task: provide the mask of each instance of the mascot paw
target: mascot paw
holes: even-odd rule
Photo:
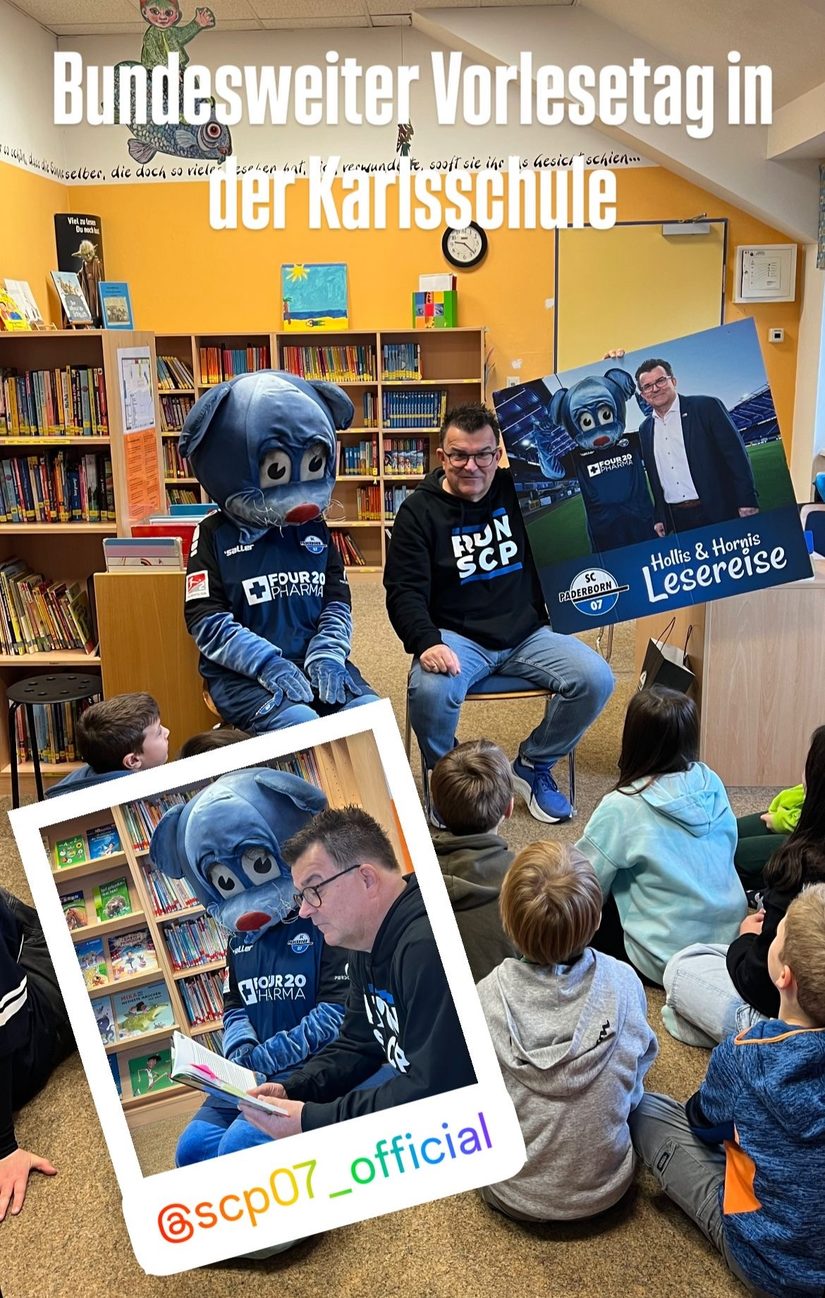
[[[303,673],[297,666],[286,659],[283,659],[273,667],[268,668],[259,681],[272,695],[271,707],[277,707],[284,698],[297,703],[302,702],[308,703],[312,701],[313,693],[310,685]],[[261,710],[261,714],[271,709],[269,703]]]
[[[321,702],[328,705],[344,705],[347,700],[347,691],[354,696],[360,695],[363,691],[349,676],[344,666],[334,659],[319,658],[315,660],[307,669],[312,686]]]

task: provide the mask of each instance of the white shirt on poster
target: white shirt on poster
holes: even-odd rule
[[[674,403],[663,417],[654,412],[653,437],[654,458],[659,475],[665,501],[671,503],[698,499],[698,493],[690,471],[685,448],[679,397],[677,393]]]

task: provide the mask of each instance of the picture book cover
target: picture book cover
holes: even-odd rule
[[[96,1022],[101,1039],[104,1045],[115,1043],[114,1013],[111,999],[108,995],[93,999],[92,1003]]]
[[[811,566],[754,321],[746,319],[673,340],[655,341],[643,349],[494,392],[493,396],[523,519],[554,630],[568,634],[811,577]],[[497,568],[506,571],[517,548],[507,516],[495,520],[495,538],[467,532],[456,560],[463,580],[495,580]]]
[[[103,327],[107,329],[133,330],[133,315],[128,284],[124,282],[101,281],[98,287]]]
[[[31,329],[31,324],[15,298],[7,291],[0,289],[0,328],[9,331],[27,331]]]
[[[116,935],[109,938],[109,949],[113,980],[118,980],[158,968],[156,951],[148,929],[144,928],[129,933]]]
[[[119,1040],[131,1039],[162,1028],[171,1028],[174,1022],[172,1010],[167,989],[162,981],[145,987],[113,994],[113,1002],[117,1036]]]
[[[132,912],[131,898],[126,877],[122,876],[116,879],[105,881],[94,888],[94,904],[98,921],[102,922],[128,915]]]
[[[153,1053],[128,1060],[131,1087],[133,1096],[138,1097],[170,1088],[174,1085],[170,1074],[172,1065],[171,1048],[166,1048]]]
[[[347,267],[345,263],[305,263],[301,264],[282,264],[281,269],[281,290],[283,325],[284,330],[317,331],[348,329]]]
[[[75,948],[87,988],[92,989],[106,986],[109,981],[103,943],[100,938],[92,938],[76,944]]]
[[[118,1096],[122,1098],[122,1084],[119,1067],[118,1055],[114,1053],[107,1056],[112,1076],[116,1086]]]
[[[92,324],[92,316],[76,272],[51,271],[51,275],[64,313],[69,324]]]
[[[87,847],[85,837],[81,835],[76,835],[69,838],[57,841],[54,849],[56,865],[60,868],[82,863],[87,860]]]
[[[18,305],[22,313],[33,327],[44,327],[44,322],[41,313],[28,282],[6,278],[4,282],[6,291]]]
[[[89,860],[97,859],[118,853],[122,850],[121,843],[114,823],[91,828],[87,831]]]
[[[88,917],[85,897],[82,889],[61,895],[61,903],[69,930],[75,930],[85,927],[88,923]]]

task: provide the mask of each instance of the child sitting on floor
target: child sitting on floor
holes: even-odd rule
[[[593,1217],[618,1203],[631,1184],[635,1165],[627,1119],[642,1097],[644,1077],[657,1053],[657,1040],[647,1021],[645,995],[639,979],[630,967],[587,946],[599,922],[602,897],[598,881],[590,865],[574,847],[537,841],[520,852],[503,881],[500,902],[503,927],[523,958],[506,960],[477,986],[496,1054],[524,1136],[528,1161],[516,1176],[480,1191],[486,1202],[510,1218],[529,1222]]]
[[[751,1289],[788,1298],[825,1293],[825,1225],[821,1205],[821,1188],[825,1180],[825,1109],[822,1080],[825,1075],[825,883],[809,886],[790,904],[767,954],[770,975],[779,997],[779,1014],[723,1041],[712,1053],[705,1082],[684,1107],[666,1095],[647,1094],[630,1120],[635,1149],[663,1188],[695,1222],[723,1256],[731,1271]]]
[[[619,760],[619,781],[595,810],[577,846],[592,863],[605,896],[604,918],[592,945],[620,959],[627,959],[648,981],[661,986],[665,967],[671,956],[691,941],[730,942],[736,935],[748,904],[733,864],[737,825],[720,778],[698,758],[698,714],[692,699],[676,691],[656,686],[633,695],[627,708]]]
[[[787,841],[788,836],[798,825],[805,796],[804,783],[780,792],[772,801],[767,811],[737,818],[737,845],[734,861],[738,873],[747,891],[761,888],[764,882],[763,871],[772,854]]]
[[[167,761],[169,730],[161,723],[157,701],[146,692],[119,695],[92,705],[81,714],[76,727],[76,744],[79,753],[86,765],[74,771],[47,791],[46,796],[51,797],[93,786],[138,770],[164,765]]]
[[[498,903],[502,880],[514,856],[497,830],[512,813],[514,801],[512,769],[504,752],[485,738],[458,745],[437,762],[431,775],[430,796],[446,829],[433,834],[433,843],[474,979],[478,981],[514,952],[501,927]]]

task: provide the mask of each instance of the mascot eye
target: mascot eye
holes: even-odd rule
[[[615,414],[612,408],[607,405],[600,405],[597,411],[598,422],[602,425],[608,425],[613,423],[615,418]]]
[[[280,876],[280,867],[278,861],[266,848],[258,847],[247,848],[242,857],[241,865],[246,875],[258,884],[262,884]]]
[[[580,431],[587,433],[593,431],[596,426],[593,416],[589,411],[584,411],[579,417],[578,422]]]
[[[305,481],[322,478],[325,474],[327,462],[327,452],[320,444],[307,449],[302,458],[300,474],[301,481]]]
[[[259,473],[260,484],[262,488],[286,484],[291,480],[291,461],[289,455],[284,450],[276,450],[265,454],[260,464]]]
[[[209,866],[206,872],[207,882],[224,898],[232,897],[245,890],[245,885],[230,868],[221,863],[216,863]]]

